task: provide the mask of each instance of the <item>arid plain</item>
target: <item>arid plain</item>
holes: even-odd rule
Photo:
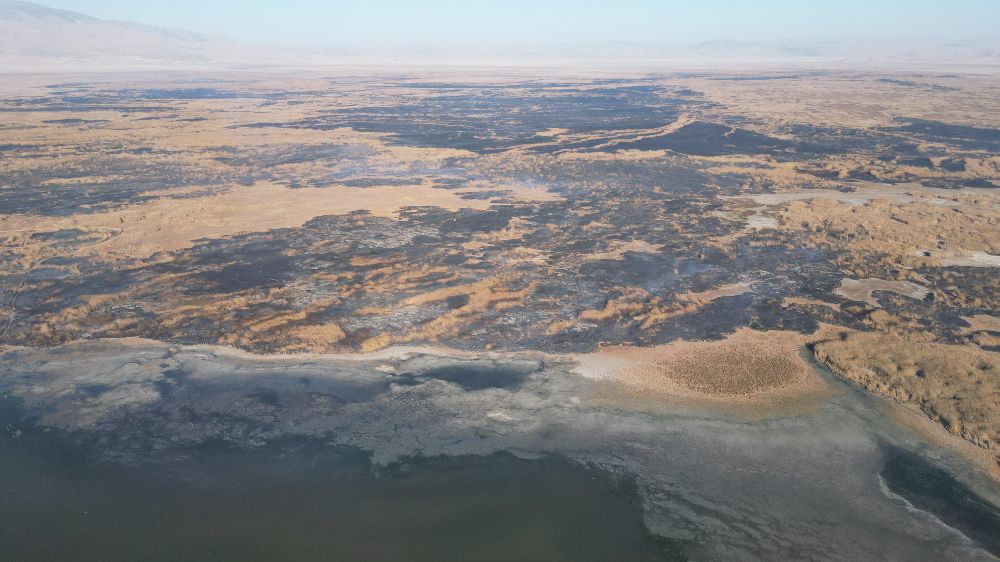
[[[0,387],[40,426],[99,439],[103,456],[124,464],[215,438],[249,449],[295,434],[358,447],[383,464],[414,455],[555,454],[637,478],[645,525],[693,558],[988,559],[1000,552],[1000,491],[1000,80],[996,76],[827,72],[695,73],[550,77],[524,70],[518,72],[340,73],[242,73],[148,77],[22,75],[0,83]],[[945,501],[899,474],[900,458],[918,459],[927,474],[963,492]],[[828,504],[832,522],[805,509],[808,501]],[[962,497],[981,507],[970,516]]]

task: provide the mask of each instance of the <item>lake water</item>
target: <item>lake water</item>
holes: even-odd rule
[[[669,560],[684,555],[697,560],[993,560],[1000,551],[996,484],[982,479],[961,459],[897,422],[888,404],[821,371],[829,389],[816,398],[760,416],[683,403],[615,401],[605,385],[527,357],[498,361],[415,354],[394,360],[390,373],[371,362],[309,357],[263,358],[188,348],[98,342],[59,350],[27,350],[7,354],[0,368],[0,389],[13,398],[0,401],[0,560],[311,560]]]
[[[7,560],[481,560],[677,560],[674,545],[650,535],[643,524],[637,492],[632,481],[555,457],[525,460],[503,453],[481,456],[412,458],[380,468],[373,467],[367,455],[353,448],[324,446],[310,439],[288,439],[253,452],[218,444],[161,454],[163,461],[124,465],[95,459],[89,452],[94,447],[22,424],[18,437],[6,431],[0,443],[0,558]],[[18,412],[10,400],[5,400],[4,428],[14,428]]]

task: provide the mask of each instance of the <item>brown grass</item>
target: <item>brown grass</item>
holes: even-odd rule
[[[895,203],[885,200],[873,200],[863,205],[852,205],[830,200],[792,201],[778,212],[784,229],[806,233],[806,241],[812,245],[837,247],[859,254],[886,254],[894,262],[911,263],[932,266],[946,265],[941,261],[951,256],[967,256],[970,252],[1000,253],[1000,215],[996,194],[955,196],[957,205],[945,205],[919,200],[906,203]],[[923,250],[934,250],[932,258],[920,255]]]
[[[400,306],[420,306],[438,303],[454,296],[467,296],[468,300],[463,306],[449,310],[437,317],[412,329],[406,333],[397,335],[381,333],[362,342],[361,347],[364,352],[374,351],[394,344],[418,341],[428,341],[433,342],[460,333],[463,327],[474,321],[476,317],[491,310],[502,311],[518,305],[534,291],[537,285],[533,281],[520,290],[508,289],[509,285],[519,280],[519,275],[506,273],[494,276],[473,283],[432,290],[403,300]]]
[[[87,246],[88,253],[109,253],[143,258],[159,251],[170,251],[191,246],[197,239],[222,237],[245,232],[259,232],[278,228],[299,226],[316,216],[345,214],[357,210],[365,210],[380,216],[392,216],[406,206],[434,206],[452,210],[464,208],[487,209],[492,205],[490,200],[462,199],[456,191],[435,188],[428,184],[359,188],[339,187],[289,189],[275,184],[259,183],[253,186],[232,188],[217,194],[191,199],[159,199],[102,213],[84,214],[68,217],[43,217],[27,215],[0,215],[0,230],[24,229],[46,231],[74,228],[92,229],[105,228],[119,229],[121,233],[104,243]]]
[[[1000,353],[985,351],[973,346],[950,345],[926,342],[924,338],[909,335],[863,332],[855,332],[815,344],[815,356],[840,375],[859,384],[871,392],[902,402],[916,405],[931,418],[937,420],[949,431],[984,448],[995,450],[1000,442]]]
[[[595,353],[577,355],[579,373],[592,378],[609,380],[629,388],[630,392],[649,397],[674,395],[731,400],[751,399],[760,396],[807,386],[810,371],[801,354],[806,337],[798,333],[777,331],[761,332],[743,328],[721,341],[680,341],[658,347],[642,348],[621,346],[604,348]]]
[[[632,288],[620,296],[610,300],[606,303],[605,307],[601,309],[591,309],[582,311],[579,315],[579,320],[590,321],[604,321],[632,315],[643,310],[645,307],[644,301],[649,298],[649,293],[640,288]]]

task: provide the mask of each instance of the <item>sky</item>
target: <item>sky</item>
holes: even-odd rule
[[[839,39],[852,37],[923,38],[956,42],[965,40],[997,42],[1000,0],[547,0],[347,0],[36,0],[40,4],[80,12],[100,18],[125,20],[208,33],[220,33],[242,41],[277,44],[359,45],[423,43],[582,43],[621,41],[693,43],[716,40],[746,41]]]

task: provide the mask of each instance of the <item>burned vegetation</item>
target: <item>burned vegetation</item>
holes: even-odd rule
[[[840,374],[873,392],[915,405],[956,434],[994,451],[1000,436],[997,354],[1000,347],[998,203],[1000,116],[995,78],[918,77],[938,89],[912,89],[913,77],[819,73],[786,80],[744,82],[725,76],[678,74],[626,79],[552,81],[514,76],[477,81],[445,74],[438,80],[309,77],[233,76],[207,84],[194,77],[154,84],[100,79],[65,87],[27,79],[19,94],[0,99],[0,292],[0,344],[46,347],[82,339],[141,337],[177,343],[223,344],[255,352],[372,352],[396,345],[439,345],[469,351],[540,351],[557,354],[595,352],[608,346],[650,347],[722,341],[738,332],[740,346],[706,347],[696,354],[645,363],[637,381],[655,390],[663,379],[713,393],[739,395],[798,382],[801,357],[771,357],[765,344],[780,333]]]

